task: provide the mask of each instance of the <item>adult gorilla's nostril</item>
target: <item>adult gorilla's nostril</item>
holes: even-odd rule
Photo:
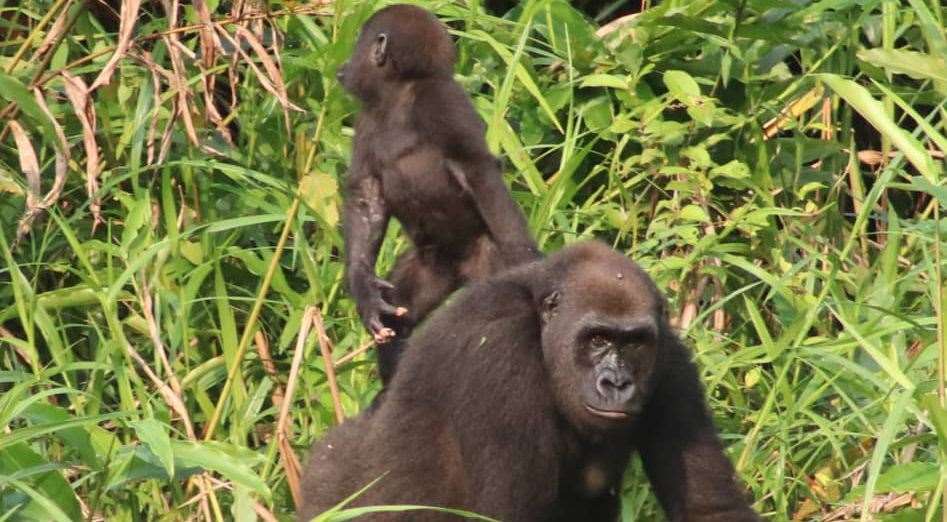
[[[611,386],[611,382],[608,378],[600,375],[596,381],[596,389],[600,396],[604,397],[608,397],[608,391]]]
[[[596,381],[596,389],[603,398],[610,398],[615,395],[624,393],[631,387],[632,382],[629,376],[609,370],[607,370],[601,373]]]

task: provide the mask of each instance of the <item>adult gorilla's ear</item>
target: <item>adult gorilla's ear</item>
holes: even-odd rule
[[[382,66],[386,62],[387,56],[388,33],[379,33],[375,38],[371,50],[371,57],[372,63],[376,66]]]
[[[542,298],[540,306],[540,317],[543,325],[548,324],[549,321],[556,315],[561,298],[561,294],[559,290],[553,290]]]

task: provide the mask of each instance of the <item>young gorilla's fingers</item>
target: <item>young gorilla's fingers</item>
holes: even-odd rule
[[[374,320],[371,330],[373,335],[374,341],[378,344],[384,344],[388,342],[396,336],[396,334],[393,329],[383,326],[379,320]]]
[[[373,281],[375,286],[379,289],[390,290],[394,290],[395,286],[387,280],[380,278],[376,276]]]
[[[404,315],[407,311],[404,307],[397,307],[389,303],[379,296],[375,300],[375,309],[382,315],[386,315],[399,317]]]

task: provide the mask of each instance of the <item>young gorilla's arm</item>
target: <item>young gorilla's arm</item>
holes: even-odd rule
[[[690,358],[690,352],[671,332],[664,332],[665,341],[659,349],[664,351],[663,368],[643,419],[638,448],[650,481],[669,521],[674,522],[755,522],[760,520],[757,514],[750,508],[737,484],[734,469],[723,450],[706,403],[696,367]]]
[[[490,234],[499,248],[501,254],[513,265],[536,260],[541,257],[537,246],[529,231],[524,214],[516,204],[503,181],[498,159],[488,153],[477,153],[468,158],[448,159],[447,168],[465,190],[469,191]]]
[[[347,186],[343,206],[343,220],[347,281],[363,323],[373,335],[376,342],[385,342],[394,336],[394,331],[384,326],[381,320],[382,315],[401,315],[403,311],[395,308],[382,298],[381,290],[392,286],[375,275],[375,267],[378,252],[385,234],[389,219],[389,215],[381,190],[380,182],[353,162],[353,166]]]
[[[537,260],[542,256],[529,230],[522,210],[517,206],[504,182],[498,159],[491,154],[484,139],[484,125],[467,95],[460,86],[451,80],[442,82],[430,88],[429,95],[418,99],[415,106],[416,118],[425,135],[435,136],[439,142],[445,157],[445,167],[463,190],[469,193],[491,236],[499,248],[500,254],[512,265]]]

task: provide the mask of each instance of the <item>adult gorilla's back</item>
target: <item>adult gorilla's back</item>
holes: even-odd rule
[[[600,243],[581,243],[540,261],[468,288],[433,314],[411,338],[400,367],[378,408],[343,424],[314,445],[303,481],[302,521],[332,507],[377,478],[383,477],[350,505],[354,506],[408,504],[464,509],[506,521],[616,520],[622,476],[632,451],[640,451],[660,501],[672,520],[741,521],[758,519],[743,500],[715,434],[689,354],[669,330],[663,315],[663,302],[650,280],[635,264]],[[452,520],[456,517],[430,511],[375,514],[372,520]]]

